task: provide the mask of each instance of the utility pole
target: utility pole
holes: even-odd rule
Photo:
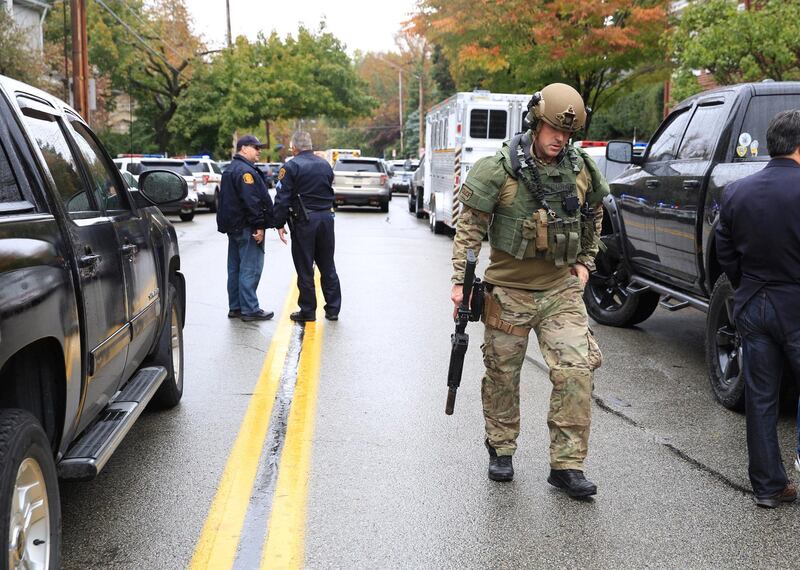
[[[226,4],[227,26],[227,43],[228,49],[232,47],[231,21],[230,12],[230,0],[226,0]]]
[[[405,159],[404,148],[404,121],[403,110],[402,87],[402,69],[398,67],[399,79],[399,113],[400,135],[400,145],[401,157]]]
[[[88,48],[87,33],[86,0],[71,0],[71,7],[73,74],[73,101],[75,110],[89,123],[89,104],[88,100],[89,82]]]
[[[422,64],[419,76],[419,105],[418,109],[419,113],[419,126],[418,149],[417,158],[421,157],[424,150],[425,138],[424,128],[425,124],[424,109],[424,90],[423,86],[424,72],[424,54]]]

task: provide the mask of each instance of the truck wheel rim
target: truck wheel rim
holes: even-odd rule
[[[725,310],[718,313],[718,320],[716,330],[717,359],[720,373],[720,383],[727,386],[738,384],[741,373],[741,358],[742,352],[740,336],[733,323],[731,302],[732,298],[726,301]]]
[[[596,257],[596,270],[590,274],[588,286],[589,292],[597,305],[603,310],[608,312],[619,310],[627,301],[630,295],[627,290],[628,280],[619,262],[615,263],[606,252]]]
[[[181,367],[182,363],[181,352],[182,352],[180,323],[176,308],[173,306],[171,313],[171,349],[173,372],[174,380],[178,389],[182,389],[182,372]]]
[[[21,464],[18,470],[13,492],[9,530],[9,568],[17,570],[47,569],[50,565],[50,515],[46,484],[40,465],[35,459],[28,457]]]

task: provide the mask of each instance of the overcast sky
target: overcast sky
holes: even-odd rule
[[[232,36],[243,35],[254,40],[260,30],[268,35],[274,28],[283,37],[290,33],[294,36],[300,23],[315,31],[321,19],[325,18],[328,30],[345,43],[347,51],[352,55],[355,50],[368,51],[395,51],[394,36],[401,28],[401,24],[415,10],[416,0],[393,0],[389,1],[373,0],[286,0],[282,2],[230,0]],[[194,20],[195,31],[203,36],[210,48],[223,47],[225,43],[226,27],[225,0],[185,0]]]

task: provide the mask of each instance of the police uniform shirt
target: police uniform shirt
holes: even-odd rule
[[[237,154],[223,173],[221,182],[220,197],[217,215],[218,230],[222,233],[230,233],[240,231],[248,228],[252,230],[272,227],[273,205],[262,175],[252,162]]]
[[[283,227],[287,220],[289,213],[289,208],[295,195],[300,196],[306,209],[310,211],[330,210],[333,206],[334,196],[332,185],[334,175],[330,164],[324,159],[317,156],[311,150],[302,152],[283,165],[279,172],[274,214],[275,227]]]

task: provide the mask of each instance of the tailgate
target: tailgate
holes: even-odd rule
[[[385,175],[380,173],[358,172],[343,172],[336,172],[334,178],[333,185],[341,189],[381,188],[385,182]]]

